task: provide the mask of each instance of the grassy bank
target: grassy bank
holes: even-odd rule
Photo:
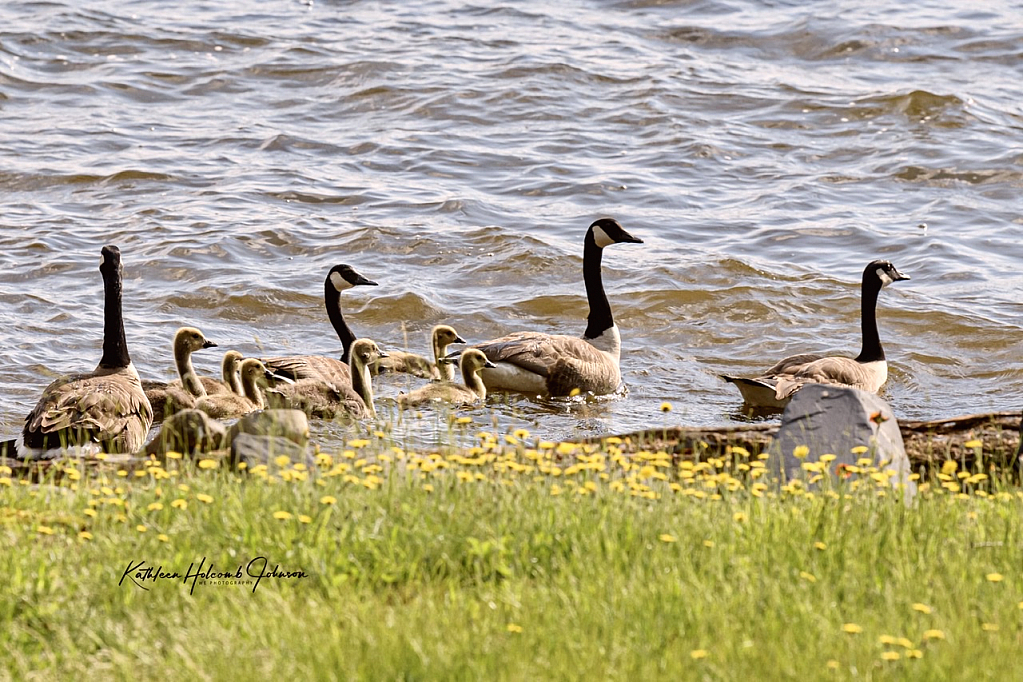
[[[134,471],[67,464],[39,486],[0,471],[0,572],[0,675],[32,679],[102,674],[115,679],[428,678],[816,679],[820,678],[1013,679],[1023,675],[1018,652],[1023,639],[1023,493],[986,472],[943,469],[908,507],[870,465],[839,481],[824,472],[807,471],[822,489],[790,484],[782,490],[766,482],[762,460],[738,450],[725,457],[682,462],[652,451],[622,457],[615,442],[592,448],[534,442],[524,433],[482,437],[474,449],[404,452],[385,439],[360,440],[309,469],[283,461],[238,474],[218,463],[173,459]],[[182,579],[205,557],[204,571],[242,573],[241,585]],[[147,579],[140,571],[158,567],[180,578]],[[289,577],[251,577],[277,567]]]

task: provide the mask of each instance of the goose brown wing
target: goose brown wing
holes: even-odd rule
[[[109,448],[127,452],[138,450],[142,446],[153,420],[152,408],[133,369],[124,368],[112,373],[77,375],[58,380],[50,384],[35,407],[26,418],[24,434],[26,444],[30,447],[55,447],[60,445],[56,437],[46,438],[67,431],[69,443],[81,443],[83,439],[100,443],[109,444]]]
[[[340,360],[323,356],[287,356],[262,359],[263,364],[272,371],[296,381],[304,379],[314,379],[336,385],[351,384],[351,374],[349,366]]]
[[[577,360],[585,364],[602,362],[603,354],[581,338],[564,335],[552,335],[534,332],[518,332],[485,343],[472,346],[483,351],[492,363],[504,362],[512,364],[544,377],[548,377],[551,369],[560,358]]]

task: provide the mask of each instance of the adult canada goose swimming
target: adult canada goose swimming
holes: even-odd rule
[[[195,403],[195,408],[204,412],[210,417],[222,419],[239,417],[255,410],[262,409],[266,406],[263,395],[263,389],[272,375],[260,360],[249,358],[242,361],[240,365],[240,371],[243,395],[238,395],[232,392],[213,394],[197,399]]]
[[[887,380],[887,361],[879,338],[876,320],[876,302],[881,289],[896,281],[910,280],[909,276],[900,273],[890,261],[876,260],[869,263],[864,270],[862,279],[861,310],[862,346],[860,354],[855,358],[802,354],[784,358],[757,378],[744,378],[721,375],[723,379],[737,386],[746,404],[755,407],[784,408],[793,394],[805,383],[823,383],[845,385],[876,393]]]
[[[324,299],[328,317],[342,345],[342,356],[340,360],[326,356],[308,355],[264,358],[263,362],[271,372],[295,381],[302,379],[318,379],[337,384],[351,383],[351,376],[348,364],[351,346],[357,338],[345,322],[340,306],[340,296],[343,291],[359,285],[376,285],[376,283],[364,277],[348,265],[340,264],[331,268],[324,282]]]
[[[443,364],[452,365],[457,361],[461,368],[464,386],[448,382],[433,382],[407,394],[398,396],[397,401],[401,407],[413,407],[437,400],[459,405],[471,405],[485,400],[487,393],[485,384],[478,375],[478,371],[484,368],[492,368],[496,367],[481,350],[469,348],[463,351],[459,359],[447,358],[441,361]]]
[[[103,353],[95,372],[61,377],[49,385],[32,411],[28,414],[23,431],[23,441],[26,448],[41,449],[97,443],[107,452],[133,453],[142,447],[153,420],[152,408],[142,388],[140,378],[131,361],[125,339],[122,312],[122,269],[119,249],[115,246],[104,246],[101,252],[100,270],[103,276],[105,293]]]
[[[528,331],[515,333],[473,346],[483,351],[496,368],[484,368],[480,375],[489,390],[514,391],[530,394],[568,395],[575,389],[600,395],[614,392],[621,382],[620,363],[621,338],[601,281],[601,260],[604,247],[618,243],[644,243],[631,235],[614,219],[604,218],[591,223],[584,238],[583,273],[589,307],[588,324],[582,338]]]
[[[376,418],[369,366],[374,362],[387,356],[372,339],[362,338],[354,342],[351,347],[351,383],[330,382],[319,379],[301,379],[292,384],[281,385],[267,391],[267,399],[271,406],[298,409],[313,417],[327,419],[343,416],[358,418]]]
[[[162,421],[166,415],[172,414],[181,409],[193,407],[196,399],[210,392],[224,391],[224,386],[215,380],[197,375],[192,364],[191,356],[194,351],[217,346],[217,344],[207,339],[199,329],[192,327],[181,327],[175,333],[172,343],[172,350],[179,378],[170,382],[143,380],[142,386],[151,404],[154,414],[154,421]],[[168,401],[173,404],[167,406]]]
[[[397,372],[408,373],[421,378],[436,380],[451,381],[454,375],[452,363],[440,361],[447,355],[447,348],[452,344],[462,344],[466,343],[452,327],[447,325],[436,325],[431,332],[431,338],[433,354],[433,362],[417,354],[400,351],[390,351],[386,357],[373,363],[370,367],[371,374],[376,375],[387,372]]]

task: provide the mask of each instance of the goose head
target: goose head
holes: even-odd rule
[[[433,329],[431,334],[435,350],[441,348],[440,355],[450,344],[465,344],[466,342],[456,331],[453,327],[446,325],[436,325]]]
[[[345,264],[341,264],[333,266],[327,276],[327,281],[338,293],[359,285],[368,285],[377,286],[376,282],[372,281],[358,273],[352,266]]]
[[[387,353],[383,352],[372,339],[363,338],[355,341],[351,348],[351,354],[353,365],[365,367],[379,359],[388,357]]]
[[[602,218],[592,223],[589,228],[586,237],[586,241],[592,240],[595,245],[601,248],[617,243],[643,243],[642,240],[633,236],[626,231],[617,220],[610,218]]]
[[[464,372],[465,370],[473,373],[483,368],[489,368],[494,369],[498,366],[488,359],[484,352],[478,349],[467,349],[460,355],[460,364]]]
[[[880,284],[879,288],[883,288],[897,281],[903,281],[912,279],[909,276],[899,272],[895,266],[889,261],[885,260],[874,260],[867,265],[864,271],[864,283],[871,281]]]
[[[101,250],[100,272],[105,273],[119,273],[121,268],[121,258],[119,248],[113,245],[106,245]]]
[[[248,358],[242,361],[240,368],[240,372],[243,382],[247,385],[265,387],[271,379],[277,378],[276,375],[269,371],[260,360],[253,358]]]
[[[203,349],[218,346],[215,342],[208,340],[199,329],[192,327],[181,327],[175,332],[173,344],[175,351],[186,351],[189,353]]]

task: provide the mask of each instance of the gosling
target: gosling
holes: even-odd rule
[[[454,376],[452,364],[440,362],[446,356],[448,347],[452,344],[462,344],[466,343],[452,327],[447,325],[437,325],[432,329],[431,336],[434,358],[433,362],[422,356],[412,353],[400,351],[391,351],[387,357],[373,363],[370,367],[371,374],[375,376],[387,372],[399,372],[411,374],[420,378],[435,380],[452,381]]]
[[[440,361],[445,364],[460,363],[464,384],[463,386],[452,383],[433,383],[406,394],[400,395],[397,400],[400,406],[404,408],[417,406],[434,401],[442,401],[458,406],[467,406],[485,401],[487,393],[485,385],[477,373],[482,369],[496,367],[481,350],[475,349],[466,349],[461,353],[460,358],[444,358]]]

